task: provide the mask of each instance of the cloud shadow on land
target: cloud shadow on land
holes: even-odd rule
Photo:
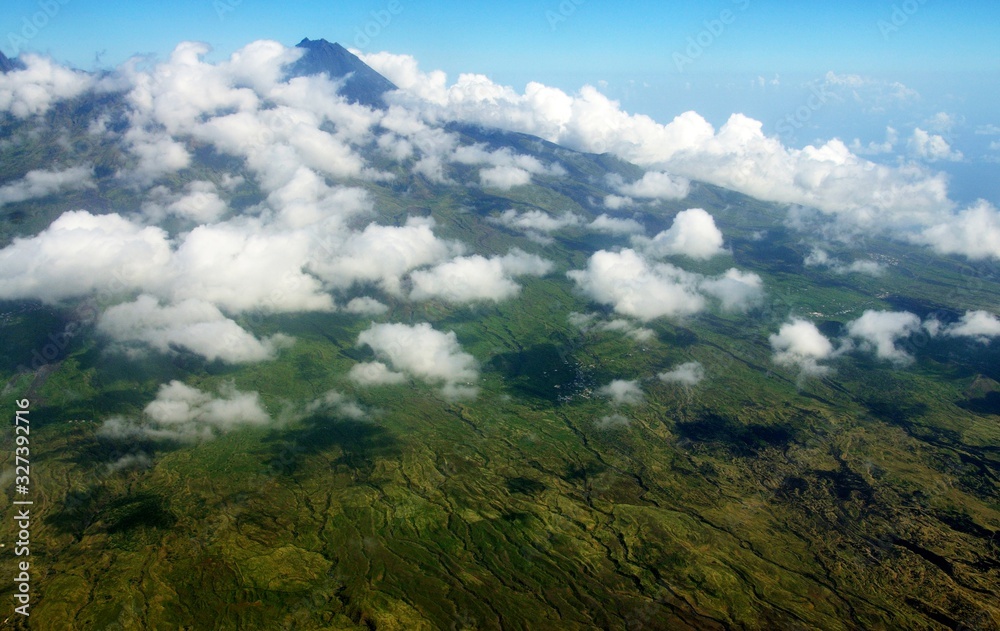
[[[364,479],[372,474],[377,458],[393,458],[401,455],[400,443],[386,428],[369,421],[342,419],[326,414],[316,414],[305,419],[292,429],[273,432],[265,441],[265,446],[260,453],[264,455],[266,466],[279,475],[294,475],[303,464],[302,458],[338,448],[342,454],[332,464],[335,468],[346,467],[352,474]]]

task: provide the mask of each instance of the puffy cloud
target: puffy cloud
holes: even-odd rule
[[[512,209],[508,209],[492,220],[506,227],[523,232],[535,232],[547,234],[559,230],[580,225],[583,219],[569,211],[557,217],[540,210],[525,211],[520,213]]]
[[[569,271],[567,275],[587,294],[598,303],[610,305],[619,313],[645,320],[649,320],[664,316],[680,316],[695,313],[704,308],[705,300],[695,289],[692,275],[677,268],[666,264],[651,265],[630,248],[617,253],[601,250],[591,256],[586,269]]]
[[[590,230],[616,235],[623,235],[640,234],[644,232],[644,228],[642,224],[632,219],[611,217],[607,214],[601,214],[586,226]]]
[[[702,364],[698,362],[687,362],[677,366],[672,370],[660,373],[657,375],[660,380],[666,383],[676,383],[686,387],[694,387],[703,381],[705,377],[705,370]]]
[[[677,178],[665,172],[657,171],[649,171],[640,179],[626,185],[618,174],[608,178],[614,187],[623,195],[637,198],[670,200],[675,199],[682,199],[688,195],[690,188],[690,182],[683,178]]]
[[[503,190],[508,190],[517,186],[523,186],[531,183],[531,174],[527,171],[521,168],[512,166],[497,166],[480,170],[480,179],[483,186],[497,188]]]
[[[993,314],[982,310],[966,312],[958,322],[941,329],[940,333],[945,336],[956,337],[971,337],[984,344],[989,343],[992,338],[1000,337],[1000,318]]]
[[[707,259],[723,252],[723,235],[717,227],[711,214],[700,208],[694,208],[678,213],[669,229],[661,232],[651,239],[637,237],[634,242],[654,256],[684,255],[697,259]]]
[[[173,194],[164,186],[156,187],[149,192],[149,197],[142,207],[143,212],[153,221],[160,221],[169,215],[189,220],[200,224],[214,222],[223,216],[228,210],[227,204],[219,195],[214,183],[207,181],[194,181],[185,186],[185,193]]]
[[[964,158],[962,152],[953,150],[949,144],[941,135],[931,134],[917,127],[908,143],[908,147],[911,153],[917,158],[928,161],[960,161]]]
[[[376,283],[390,293],[399,294],[402,276],[413,269],[441,261],[462,250],[458,244],[441,240],[433,233],[434,220],[410,217],[404,226],[385,226],[371,223],[362,231],[340,236],[339,242],[335,237],[326,247],[329,257],[318,257],[309,268],[333,286],[339,288],[346,288],[356,283]]]
[[[522,275],[543,275],[552,270],[552,263],[537,256],[515,249],[505,256],[488,258],[478,255],[456,258],[427,270],[414,271],[411,275],[413,287],[410,297],[416,300],[439,298],[452,303],[464,303],[482,300],[501,301],[515,296],[520,290],[520,286],[513,281],[512,277]]]
[[[0,73],[0,112],[8,112],[19,118],[24,118],[45,113],[56,102],[73,98],[97,86],[95,79],[86,73],[71,70],[55,64],[52,60],[32,54],[23,54],[19,58],[24,64],[25,68],[5,73]]]
[[[613,210],[618,210],[630,207],[635,204],[635,200],[629,197],[611,194],[606,196],[603,200],[603,205],[607,208]]]
[[[363,407],[343,394],[335,390],[330,390],[319,398],[309,403],[305,409],[306,414],[326,413],[355,420],[362,420],[368,418],[368,414]]]
[[[830,358],[834,353],[834,346],[819,330],[813,323],[803,319],[793,318],[790,322],[783,324],[778,333],[770,336],[769,340],[774,352],[773,360],[776,364],[789,367],[798,367],[803,375],[822,376],[830,373],[830,368],[819,364],[822,360]]]
[[[883,274],[885,270],[884,266],[876,261],[864,260],[855,261],[846,265],[837,259],[832,257],[823,249],[814,247],[804,260],[804,264],[808,267],[827,267],[836,274],[859,273],[874,276],[879,276]]]
[[[899,363],[910,363],[913,358],[906,352],[896,347],[896,343],[899,339],[904,338],[919,330],[921,325],[920,318],[913,313],[866,310],[861,317],[849,323],[847,329],[850,336],[861,340],[861,348],[867,350],[875,349],[877,357]]]
[[[41,170],[34,170],[27,173],[22,179],[0,187],[0,206],[4,205],[47,196],[61,191],[95,187],[92,181],[92,169],[88,167],[78,166],[59,171]]]
[[[176,250],[170,269],[169,296],[176,301],[195,298],[213,303],[230,312],[239,312],[255,309],[271,312],[328,311],[333,309],[333,302],[318,279],[304,271],[313,241],[306,232],[285,232],[269,229],[255,219],[200,226],[190,232]]]
[[[627,405],[637,405],[641,403],[643,399],[643,393],[638,381],[620,380],[615,380],[610,383],[597,389],[596,394],[611,399],[612,404],[616,406]]]
[[[211,439],[219,434],[232,431],[242,426],[258,426],[268,424],[272,420],[261,404],[259,394],[255,392],[241,392],[231,383],[224,384],[219,388],[219,397],[175,380],[161,386],[155,400],[146,405],[142,419],[114,417],[105,420],[97,434],[108,439],[127,440],[141,439],[192,442]]]
[[[623,333],[639,342],[647,342],[655,338],[655,332],[650,329],[638,326],[630,320],[624,319],[615,319],[607,321],[598,321],[598,314],[583,314],[575,312],[569,314],[568,321],[585,332],[595,331]]]
[[[940,254],[961,254],[973,259],[1000,258],[1000,211],[985,200],[980,200],[974,205],[959,212],[926,229],[920,234],[913,237],[913,241],[929,245]]]
[[[349,301],[345,307],[346,312],[361,315],[380,315],[386,313],[389,308],[384,304],[370,297],[358,297]]]
[[[428,121],[456,120],[533,134],[574,149],[599,153],[608,152],[643,166],[737,190],[761,199],[815,208],[847,230],[883,230],[905,237],[936,223],[955,207],[948,197],[946,176],[912,163],[895,166],[879,165],[854,155],[840,139],[796,149],[783,146],[779,139],[763,135],[761,122],[736,113],[718,130],[695,112],[686,112],[664,125],[644,115],[631,115],[590,85],[573,95],[536,83],[529,83],[523,93],[493,83],[481,75],[462,75],[450,86],[444,73],[422,74],[413,58],[381,53],[361,56],[377,70],[387,72],[402,90],[389,96],[396,104],[419,112]],[[861,93],[877,95],[883,107],[915,98],[916,94],[906,86],[857,76],[829,74],[819,87],[832,98],[850,98]],[[626,200],[622,197],[614,202],[620,208]]]
[[[427,322],[411,326],[402,324],[375,324],[359,334],[357,344],[369,346],[380,360],[388,362],[393,369],[429,383],[442,386],[442,393],[449,398],[466,398],[475,396],[479,390],[473,384],[478,380],[479,371],[475,358],[462,350],[454,332],[444,333],[436,330]]]
[[[93,215],[85,211],[72,211],[63,214],[44,231],[32,238],[19,238],[0,252],[0,299],[35,298],[52,303],[65,298],[84,296],[96,290],[119,292],[153,286],[162,281],[164,267],[172,257],[166,232],[158,228],[139,226],[116,214]]]
[[[601,430],[610,430],[621,429],[631,426],[631,420],[619,413],[609,415],[605,415],[595,422],[595,428]]]
[[[406,382],[406,377],[403,373],[392,371],[384,362],[364,362],[354,365],[349,372],[349,378],[356,383],[363,386],[400,384]]]
[[[596,302],[613,306],[616,312],[646,321],[665,316],[683,316],[699,312],[706,307],[706,295],[716,297],[724,310],[743,310],[755,304],[762,296],[762,280],[755,274],[732,269],[718,277],[708,277],[687,272],[672,265],[649,262],[632,249],[625,249],[620,252],[599,251],[589,258],[587,269],[570,271],[566,274],[585,293]]]
[[[724,311],[744,311],[760,302],[763,295],[763,282],[759,275],[751,272],[743,272],[732,267],[719,277],[702,280],[699,285],[701,291],[718,299]]]
[[[172,306],[161,306],[156,298],[143,294],[135,302],[119,304],[110,308],[98,319],[98,330],[121,344],[145,344],[164,354],[178,348],[200,355],[210,361],[218,360],[229,363],[257,362],[274,358],[279,348],[290,344],[292,338],[279,334],[260,341],[224,315],[213,305],[193,298]]]

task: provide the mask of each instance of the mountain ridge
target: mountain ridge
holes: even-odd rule
[[[306,53],[287,68],[286,78],[325,74],[334,79],[343,79],[344,83],[340,91],[350,102],[361,104],[376,108],[385,108],[385,103],[383,97],[384,93],[396,90],[397,86],[366,64],[359,58],[338,43],[331,43],[324,39],[314,40],[303,38],[295,47],[306,49]]]

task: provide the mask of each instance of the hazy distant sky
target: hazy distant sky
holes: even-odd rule
[[[645,113],[662,122],[693,108],[717,126],[735,111],[763,121],[765,133],[779,135],[786,145],[798,146],[835,137],[867,147],[885,142],[891,126],[900,137],[891,150],[869,157],[886,162],[913,157],[912,137],[916,129],[941,136],[953,150],[951,156],[929,160],[952,176],[952,195],[958,199],[984,197],[1000,203],[1000,134],[1000,107],[1000,1],[945,2],[941,0],[854,0],[799,2],[771,0],[720,0],[716,2],[605,2],[598,0],[459,2],[398,0],[275,3],[258,0],[179,0],[169,3],[137,1],[112,3],[89,0],[50,0],[52,17],[45,16],[45,1],[9,0],[5,5],[0,47],[9,56],[25,50],[44,53],[84,69],[116,66],[135,53],[150,53],[165,59],[179,40],[210,42],[218,59],[256,39],[274,39],[291,46],[303,37],[323,38],[368,52],[383,50],[413,55],[425,70],[444,69],[452,80],[464,72],[480,73],[520,91],[531,80],[574,92],[585,84],[595,85],[629,111]],[[810,104],[810,97],[833,82],[840,88],[834,97]],[[34,16],[42,27],[36,31],[25,22]]]

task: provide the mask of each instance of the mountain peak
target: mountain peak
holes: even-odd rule
[[[2,51],[0,51],[0,72],[5,73],[9,72],[18,68],[16,63],[4,55]]]
[[[295,46],[306,50],[305,54],[289,68],[288,76],[292,77],[326,74],[332,79],[345,79],[341,92],[349,101],[373,107],[380,108],[386,106],[382,96],[387,92],[396,90],[397,86],[367,65],[360,59],[338,43],[331,43],[324,39],[312,40],[305,38]]]

